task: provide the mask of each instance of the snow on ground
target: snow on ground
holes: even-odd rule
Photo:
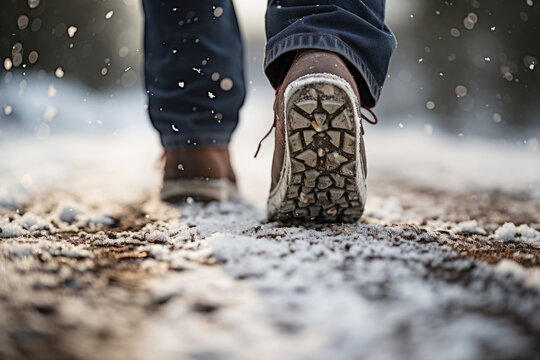
[[[505,241],[520,240],[524,241],[540,247],[540,232],[532,228],[525,224],[516,227],[513,223],[506,223],[495,231],[495,239]]]
[[[156,136],[146,122],[140,95],[100,109],[92,105],[82,117],[87,122],[125,116],[130,117],[129,126],[109,124],[89,134],[60,127],[46,136],[35,136],[33,123],[26,137],[7,130],[1,132],[0,193],[0,357],[15,358],[23,354],[39,358],[45,352],[56,358],[114,358],[273,359],[280,357],[295,359],[359,358],[368,359],[485,359],[534,358],[540,351],[540,235],[540,172],[538,151],[494,140],[459,138],[384,128],[368,127],[369,199],[364,220],[359,224],[287,226],[266,222],[264,204],[268,189],[273,144],[268,140],[257,160],[251,157],[258,141],[272,121],[271,112],[261,119],[259,108],[271,106],[271,92],[249,99],[231,149],[244,199],[225,204],[167,206],[156,199],[160,176],[154,165],[161,151]],[[58,123],[66,122],[74,113],[58,112]],[[66,90],[57,85],[58,95]]]

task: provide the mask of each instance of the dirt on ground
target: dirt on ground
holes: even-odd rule
[[[124,202],[90,195],[100,190],[53,188],[40,192],[16,208],[0,208],[0,335],[0,359],[71,359],[184,358],[203,359],[275,358],[280,355],[289,358],[351,358],[361,353],[363,358],[396,357],[400,352],[403,358],[468,358],[483,359],[534,358],[540,351],[540,247],[528,241],[496,238],[495,233],[504,223],[527,224],[532,231],[539,231],[540,202],[526,193],[511,193],[498,190],[453,193],[427,188],[414,187],[400,181],[380,182],[369,191],[376,202],[358,224],[287,226],[265,222],[264,211],[244,201],[225,204],[171,206],[158,201],[156,191],[144,190]],[[390,217],[386,208],[390,201],[398,214]],[[474,220],[473,228],[462,224]]]

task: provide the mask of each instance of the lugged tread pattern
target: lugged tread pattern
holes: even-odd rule
[[[354,116],[354,109],[350,99],[344,90],[328,83],[320,82],[304,86],[292,94],[288,103],[286,123],[292,173],[292,179],[288,185],[285,199],[274,216],[274,220],[287,221],[350,222],[358,220],[363,213],[364,205],[360,203],[358,190],[356,184],[356,163],[357,159],[356,140],[357,131]]]

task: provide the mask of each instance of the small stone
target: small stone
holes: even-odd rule
[[[332,185],[332,182],[330,177],[328,176],[322,176],[318,178],[318,188],[321,190],[325,189]]]
[[[323,130],[327,130],[328,128],[328,124],[327,119],[328,115],[325,113],[320,112],[318,113],[313,114],[315,121],[319,127],[319,128]]]
[[[310,114],[317,108],[317,102],[316,100],[308,99],[309,100],[305,100],[295,103],[297,104],[294,104],[307,113]]]
[[[312,88],[309,90],[309,94],[312,98],[317,99],[318,97],[318,93],[316,89],[315,88]]]
[[[291,162],[292,172],[295,173],[303,172],[305,170],[305,166],[302,162],[292,159],[291,158]]]
[[[289,143],[291,152],[294,153],[299,151],[303,149],[300,132],[296,132],[296,133],[290,136],[289,137]]]
[[[302,182],[302,175],[300,174],[296,174],[292,175],[292,183],[295,184],[301,184]]]
[[[324,130],[316,121],[312,121],[311,124],[314,129],[318,132],[322,132]]]
[[[309,197],[314,195],[309,193],[314,189],[314,185],[313,187],[311,186],[302,186],[302,187],[301,191],[306,194],[307,194],[308,198],[311,198]]]
[[[329,215],[332,216],[336,216],[338,212],[338,210],[334,207],[329,209],[325,212]]]
[[[300,195],[300,201],[305,204],[307,204],[309,202],[308,198],[305,193],[301,192]]]
[[[343,146],[343,150],[347,153],[352,154],[356,153],[355,152],[356,145],[356,141],[355,137],[347,133],[345,133]]]
[[[335,147],[339,148],[340,144],[340,137],[341,133],[338,131],[328,131],[327,133],[330,137],[330,141]]]
[[[320,148],[319,148],[317,152],[317,153],[319,157],[323,157],[326,153],[326,151],[324,149]]]
[[[303,152],[296,156],[296,159],[302,160],[307,165],[311,167],[315,167],[317,163],[317,154],[312,150],[307,150]]]

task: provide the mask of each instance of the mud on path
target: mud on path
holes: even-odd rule
[[[404,182],[375,179],[364,220],[360,224],[286,227],[264,222],[264,211],[244,201],[227,204],[168,206],[157,201],[155,192],[142,188],[127,196],[113,187],[105,192],[101,181],[82,186],[80,180],[38,193],[17,209],[6,207],[0,209],[0,358],[75,359],[130,358],[200,359],[277,358],[350,358],[360,355],[364,358],[396,357],[421,359],[442,358],[485,359],[532,358],[540,352],[540,247],[521,238],[517,231],[513,239],[494,235],[504,223],[527,224],[531,233],[539,230],[540,201],[525,194],[502,192],[497,190],[462,193],[411,187]]]

